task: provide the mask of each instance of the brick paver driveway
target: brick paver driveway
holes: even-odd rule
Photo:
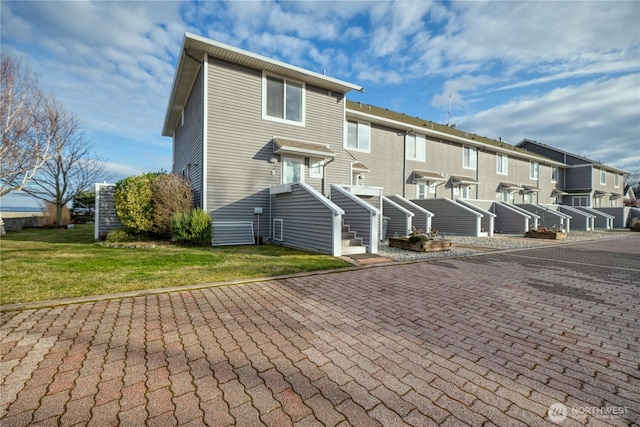
[[[1,425],[185,425],[414,425],[545,425],[555,420],[564,425],[640,424],[640,238],[625,239],[402,265],[387,266],[266,282],[145,296],[2,314]]]

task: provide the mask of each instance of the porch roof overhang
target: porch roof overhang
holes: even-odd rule
[[[611,192],[611,199],[615,199],[623,197],[623,193]]]
[[[611,195],[611,193],[605,191],[599,190],[595,190],[594,193],[594,197],[602,197]]]
[[[562,196],[570,194],[566,192],[561,190],[555,189],[552,190],[552,195],[560,195]]]
[[[500,181],[499,188],[501,191],[507,190],[508,191],[518,191],[523,190],[523,186],[517,185],[516,183],[510,182],[503,182],[505,181],[501,182]]]
[[[353,171],[362,172],[366,173],[370,171],[370,169],[363,163],[359,161],[355,161],[357,162],[352,163],[351,167]]]
[[[541,189],[535,186],[531,185],[523,185],[523,191],[526,193],[530,193],[539,192],[543,191]]]
[[[308,142],[284,138],[274,137],[272,140],[274,144],[273,151],[276,154],[282,154],[301,155],[313,157],[320,157],[324,158],[331,157],[335,157],[336,153],[330,149],[328,145],[324,144]]]
[[[413,170],[414,179],[417,181],[441,182],[443,182],[447,179],[440,174],[436,172],[429,171],[423,170]]]
[[[176,68],[162,132],[162,136],[172,136],[198,73],[208,55],[226,61],[255,69],[262,70],[335,92],[345,94],[351,90],[364,91],[361,86],[298,67],[241,49],[213,40],[186,32],[184,37]]]
[[[451,178],[451,185],[453,186],[468,185],[473,184],[477,185],[478,183],[475,179],[467,176],[456,175],[452,175]]]

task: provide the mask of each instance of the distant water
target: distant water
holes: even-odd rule
[[[37,207],[20,207],[4,206],[0,206],[0,212],[25,212],[29,213],[36,212],[42,212],[42,209]]]

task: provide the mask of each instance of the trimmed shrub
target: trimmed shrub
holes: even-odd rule
[[[640,218],[634,217],[630,219],[630,229],[631,231],[640,232]]]
[[[180,243],[198,246],[210,246],[213,236],[213,229],[211,215],[199,208],[184,212],[176,212],[171,219],[171,224],[172,240]]]
[[[114,202],[117,216],[122,224],[135,230],[147,233],[157,233],[153,215],[153,193],[151,189],[151,184],[161,173],[147,173],[141,175],[126,178],[116,183]]]
[[[193,196],[190,182],[185,178],[179,175],[173,174],[161,174],[156,177],[151,184],[152,198],[153,208],[152,217],[155,227],[155,232],[168,238],[171,234],[171,219],[176,212],[186,212],[193,208]]]

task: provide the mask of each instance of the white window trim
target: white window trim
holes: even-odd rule
[[[559,168],[555,166],[551,166],[551,175],[550,182],[555,183],[559,182],[558,181],[559,175]],[[556,178],[554,179],[553,175],[554,169],[556,172]]]
[[[606,185],[606,171],[602,169],[600,171],[600,176],[599,180],[601,185]]]
[[[268,73],[264,71],[262,73],[262,119],[282,123],[303,127],[305,127],[306,115],[306,83],[304,82],[284,77],[276,74]],[[283,80],[285,83],[285,87],[287,81],[293,83],[298,84],[302,86],[301,115],[301,122],[270,116],[267,113],[267,76]],[[286,94],[284,98],[286,101]],[[284,106],[286,112],[286,105],[285,107]]]
[[[324,161],[323,159],[315,158],[310,158],[309,161],[309,177],[312,178],[323,178],[324,176]],[[314,165],[319,165],[315,168]]]
[[[620,175],[616,173],[615,175],[614,173],[614,186],[615,188],[619,188],[620,186]]]
[[[423,162],[426,161],[426,136],[419,134],[406,134],[405,136],[405,140],[406,160],[421,161]],[[408,147],[409,141],[409,137],[413,138],[414,151],[415,155],[414,157],[410,157]],[[418,139],[422,140],[422,144],[421,150],[418,149]]]
[[[286,166],[287,162],[294,162],[300,165],[301,169],[300,174],[300,180],[296,182],[305,182],[305,159],[302,157],[291,157],[283,156],[281,161],[282,165],[281,170],[281,184],[292,184],[295,182],[285,183],[285,178]]]
[[[367,153],[371,153],[372,137],[371,132],[372,130],[370,122],[358,120],[351,119],[347,119],[345,122],[346,125],[344,131],[344,141],[343,145],[346,150]],[[358,124],[367,125],[369,128],[369,145],[368,149],[353,148],[348,146],[348,122],[353,122]]]
[[[496,156],[496,173],[500,175],[508,175],[508,163],[509,157],[505,154],[497,153]],[[500,168],[502,164],[501,160],[506,159],[504,170],[501,173]]]
[[[530,161],[529,168],[529,178],[533,180],[538,180],[539,178],[540,163],[534,161]],[[533,165],[536,165],[535,170],[535,177],[533,173],[534,170]]]
[[[463,146],[462,155],[462,165],[464,169],[475,170],[477,169],[478,157],[478,151],[476,147],[467,146]],[[468,150],[472,150],[475,154],[475,158],[474,165],[465,166],[465,151]],[[468,158],[471,159],[471,157]]]
[[[424,199],[428,198],[429,185],[425,182],[420,182],[416,184],[416,199]],[[422,195],[420,189],[423,188],[423,190]]]

